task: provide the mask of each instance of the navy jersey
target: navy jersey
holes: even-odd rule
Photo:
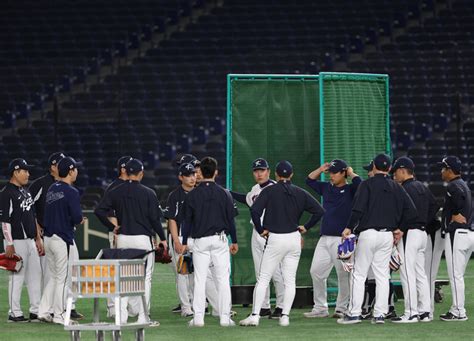
[[[29,191],[23,187],[19,187],[9,182],[5,186],[0,192],[0,222],[7,223],[11,225],[12,240],[35,238],[36,236],[36,230],[35,213],[33,199]]]
[[[40,226],[44,228],[44,213],[46,201],[46,196],[47,192],[52,184],[56,182],[55,178],[50,174],[48,173],[32,182],[30,186],[29,185],[29,190],[33,198],[34,204],[35,206],[36,218]]]
[[[59,180],[50,187],[46,195],[46,200],[44,220],[44,236],[50,237],[55,234],[62,238],[68,245],[72,245],[74,241],[74,237],[75,225],[81,223],[83,218],[82,211],[80,204],[80,196],[78,190],[72,186]]]
[[[185,191],[181,185],[179,187],[172,191],[169,195],[167,200],[166,207],[163,211],[163,214],[166,219],[170,219],[175,220],[178,228],[178,235],[180,235],[182,226],[185,216],[183,212],[184,210],[184,202],[186,197],[189,192]]]
[[[187,195],[184,204],[185,223],[182,230],[183,241],[183,245],[187,245],[187,237],[200,238],[210,236],[223,232],[231,235],[232,243],[237,243],[237,239],[235,225],[235,217],[238,213],[230,192],[212,181],[203,181],[193,190]]]
[[[105,194],[103,199],[95,211],[95,214],[103,219],[107,219],[111,211],[114,213],[120,227],[119,234],[130,235],[145,235],[153,237],[157,233],[161,240],[166,240],[161,223],[162,214],[156,194],[153,190],[143,185],[137,181],[128,180],[109,191]]]
[[[320,220],[324,213],[324,210],[315,198],[306,191],[286,180],[277,182],[275,185],[265,187],[251,207],[251,214],[254,225],[260,235],[264,229],[274,233],[289,233],[297,231],[300,218],[305,211],[312,214],[310,220],[304,225],[306,229],[310,229]],[[261,216],[265,210],[265,214],[262,227]]]
[[[108,192],[112,190],[118,186],[126,182],[126,180],[122,180],[121,178],[117,178],[105,189],[103,198],[102,197],[102,201],[103,199]],[[114,225],[107,218],[102,215],[97,215],[96,213],[96,215],[103,225],[107,227],[107,228],[111,233],[114,229]],[[114,212],[110,211],[108,215],[109,217],[115,216]]]
[[[450,221],[453,215],[461,214],[468,220],[471,218],[472,204],[471,192],[465,181],[459,176],[448,183],[443,209],[442,218],[442,226],[444,231],[449,232],[456,230],[458,228],[470,228],[470,224],[462,224]]]
[[[439,206],[430,190],[424,185],[420,182],[412,178],[407,180],[402,183],[403,187],[409,195],[413,202],[417,210],[417,217],[415,221],[407,228],[411,229],[415,229],[427,230],[428,224],[432,223],[436,216],[436,214],[439,210]]]
[[[393,231],[397,229],[405,230],[416,220],[417,212],[413,202],[405,190],[401,186],[384,174],[376,174],[375,176],[364,181],[360,184],[355,196],[348,228],[357,233],[370,229]]]
[[[362,181],[360,177],[354,177],[351,184],[347,184],[341,187],[337,187],[330,183],[307,178],[306,183],[317,193],[322,196],[323,202],[323,207],[325,211],[322,221],[320,233],[321,235],[334,236],[340,236],[347,225],[351,212],[352,206],[352,202],[359,185]]]

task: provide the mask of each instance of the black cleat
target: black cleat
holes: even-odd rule
[[[344,315],[344,317],[338,319],[337,322],[339,324],[355,324],[363,322],[360,316],[354,316]]]
[[[362,311],[361,316],[362,320],[370,320],[372,317],[372,311],[370,310],[368,311]]]
[[[23,316],[16,317],[10,316],[9,315],[7,323],[8,322],[11,323],[23,323],[28,322],[30,321]]]
[[[269,315],[269,319],[279,319],[282,315],[282,308],[276,307],[271,315]]]
[[[267,308],[266,309],[262,308],[260,311],[259,315],[261,316],[259,317],[270,316],[271,316],[272,312],[271,313],[271,309]]]
[[[393,319],[397,317],[397,316],[396,312],[394,308],[393,308],[389,310],[388,314],[385,315],[385,318],[388,319]]]
[[[178,306],[172,309],[172,312],[175,313],[181,313],[181,305],[179,304]]]
[[[84,315],[78,312],[74,309],[72,310],[71,311],[70,318],[76,320],[80,320],[84,318]]]
[[[451,322],[452,321],[456,321],[454,322],[461,321],[466,321],[468,320],[467,316],[462,316],[460,317],[456,316],[450,312],[445,313],[447,314],[440,315],[440,319],[443,321]]]
[[[39,322],[40,322],[40,319],[39,319],[37,314],[31,313],[29,315],[29,321],[34,323]]]
[[[374,317],[371,322],[373,324],[383,324],[385,323],[385,319],[383,315],[380,316],[376,317]]]

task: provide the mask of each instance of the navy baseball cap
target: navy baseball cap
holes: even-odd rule
[[[197,159],[194,155],[190,154],[183,154],[176,162],[177,165],[179,166],[183,164],[191,163],[193,161],[197,160]]]
[[[127,174],[138,174],[139,172],[144,170],[144,166],[142,162],[138,159],[132,158],[131,160],[126,163],[125,167]]]
[[[29,170],[35,167],[33,165],[29,165],[26,160],[21,158],[16,158],[18,159],[13,159],[9,164],[8,169],[11,175],[15,170],[23,169],[24,170]]]
[[[189,162],[190,163],[196,168],[200,168],[201,161],[197,159],[195,159]]]
[[[121,168],[125,168],[126,164],[131,160],[133,159],[132,156],[123,156],[119,158],[117,162],[117,169],[120,170]]]
[[[63,178],[67,176],[70,170],[72,170],[78,167],[81,163],[76,161],[76,160],[71,157],[65,157],[60,160],[57,165],[58,169],[59,176]]]
[[[60,160],[66,157],[67,156],[63,153],[61,152],[58,152],[51,154],[48,159],[48,166],[57,165]]]
[[[190,163],[183,163],[185,164],[181,164],[178,171],[178,175],[183,176],[189,176],[195,173],[196,173],[195,167]]]
[[[391,169],[391,173],[393,174],[397,170],[402,168],[407,169],[414,171],[415,167],[415,165],[413,161],[408,157],[404,156],[402,156],[395,161]]]
[[[347,170],[348,166],[346,162],[343,160],[339,159],[335,159],[330,162],[330,165],[328,169],[328,172],[332,173],[336,173]]]
[[[363,166],[363,170],[364,169],[369,172],[372,171],[373,167],[373,160],[367,165]]]
[[[257,158],[257,159],[253,161],[252,165],[252,169],[255,171],[256,170],[265,170],[270,168],[268,163],[265,159],[261,158]]]
[[[390,169],[391,163],[391,158],[387,154],[381,153],[382,154],[378,154],[373,160],[373,163],[376,169],[377,169],[381,171],[387,171]]]
[[[462,163],[460,159],[456,156],[447,156],[442,159],[443,160],[437,164],[443,168],[448,168],[454,170],[452,171],[458,174],[461,173],[462,167]]]
[[[279,162],[278,163],[276,166],[276,173],[281,177],[289,177],[293,172],[293,167],[291,163],[288,161],[284,160]]]

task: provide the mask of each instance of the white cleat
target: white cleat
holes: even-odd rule
[[[394,323],[402,324],[411,323],[417,323],[419,322],[418,315],[409,316],[403,315],[400,316],[395,318],[393,318],[390,320]]]
[[[289,316],[287,315],[282,315],[279,319],[279,325],[283,327],[289,326],[290,322],[289,321]]]
[[[329,313],[326,311],[322,311],[312,310],[312,311],[304,313],[304,317],[309,318],[324,318],[329,317]]]
[[[258,326],[260,317],[259,315],[254,315],[250,314],[246,319],[240,321],[239,324],[241,326]]]
[[[221,321],[220,324],[222,327],[234,327],[236,324],[233,320],[229,318],[227,321]]]
[[[181,316],[184,317],[192,317],[194,315],[192,310],[190,309],[182,309],[181,312]]]
[[[192,319],[188,322],[188,326],[191,327],[204,327],[204,322],[200,322],[200,323],[197,322],[193,319]]]

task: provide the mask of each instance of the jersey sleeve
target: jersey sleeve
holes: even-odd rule
[[[359,186],[362,182],[362,181],[361,177],[357,176],[353,178],[349,188],[350,188],[350,192],[352,196],[355,196],[355,192],[356,193]]]
[[[177,217],[179,212],[179,203],[177,199],[176,198],[175,192],[171,192],[168,197],[166,204],[166,208],[163,210],[163,214],[164,218],[168,219],[172,219],[176,220]]]
[[[454,215],[459,214],[462,210],[466,199],[465,194],[460,187],[455,184],[451,183],[447,186],[447,194],[450,199],[451,200],[453,209],[452,214]],[[466,217],[467,220],[470,217]]]
[[[353,205],[351,213],[347,227],[352,230],[357,226],[362,216],[367,210],[369,198],[369,194],[367,182],[362,182],[359,186],[357,190],[353,201]]]
[[[166,239],[161,222],[162,214],[158,198],[153,190],[150,190],[149,193],[148,207],[149,217],[151,221],[154,230],[162,241],[166,240]]]
[[[311,178],[306,178],[306,184],[311,188],[318,194],[320,195],[324,195],[324,194],[327,189],[329,185],[329,183],[317,180],[309,179]]]
[[[69,211],[70,216],[74,225],[80,224],[81,223],[83,218],[82,209],[80,203],[80,197],[78,192],[74,190],[72,190],[68,192],[68,196],[67,200]]]
[[[226,209],[229,226],[230,236],[231,234],[232,243],[237,243],[237,236],[236,231],[235,216],[239,215],[238,214],[238,211],[237,206],[233,199],[231,194],[230,193],[226,191],[227,199]]]

